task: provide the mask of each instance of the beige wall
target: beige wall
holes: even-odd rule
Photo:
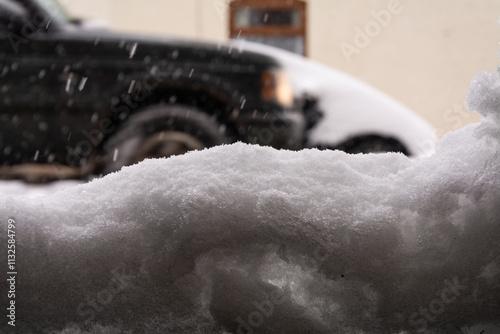
[[[476,115],[465,113],[464,101],[469,84],[473,76],[480,70],[494,71],[499,63],[500,19],[500,1],[495,0],[308,0],[308,51],[311,58],[352,74],[379,88],[416,111],[433,124],[440,133],[454,129],[480,118]],[[72,15],[87,18],[102,18],[108,21],[112,29],[217,41],[225,39],[228,33],[227,0],[60,0]],[[379,23],[371,11],[386,13],[383,24]],[[363,39],[358,32],[368,30],[368,38]]]

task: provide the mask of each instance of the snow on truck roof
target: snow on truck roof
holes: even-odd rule
[[[71,187],[49,195],[35,198],[0,196],[2,241],[6,245],[8,217],[15,226],[15,244],[19,251],[16,267],[19,276],[16,329],[37,330],[41,328],[61,333],[222,333],[230,331],[236,333],[297,333],[307,329],[314,333],[435,333],[439,327],[480,331],[500,326],[498,315],[500,262],[499,246],[500,234],[500,75],[482,72],[474,79],[468,97],[470,109],[477,109],[484,117],[482,123],[469,125],[443,137],[435,154],[431,157],[413,160],[397,153],[358,155],[349,155],[339,151],[306,150],[295,152],[242,144],[227,145],[165,159],[148,160],[87,184]],[[7,260],[6,246],[0,251]]]

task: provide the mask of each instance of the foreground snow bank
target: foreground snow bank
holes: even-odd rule
[[[291,152],[238,144],[220,147],[163,160],[149,160],[93,182],[37,198],[1,197],[1,258],[7,259],[7,219],[14,221],[16,246],[15,325],[18,332],[99,333],[453,333],[462,328],[486,334],[499,332],[500,313],[500,76],[483,72],[474,79],[469,97],[471,109],[478,109],[484,116],[483,122],[443,136],[435,156],[412,161],[400,154],[350,155],[340,152],[309,150]],[[6,285],[1,286],[2,308],[9,304]],[[12,329],[3,315],[1,331]]]

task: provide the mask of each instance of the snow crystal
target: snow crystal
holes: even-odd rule
[[[131,47],[130,48],[129,58],[131,59],[135,56],[136,50],[137,52],[138,43],[133,43]]]
[[[84,88],[88,79],[88,77],[82,77],[81,79],[78,87],[79,91],[82,91]]]
[[[484,71],[477,74],[473,80],[469,91],[467,100],[469,109],[474,110],[481,110],[482,115],[492,115],[500,118],[499,108],[500,104],[500,84],[499,73],[491,73]]]
[[[499,74],[480,73],[473,81],[469,95],[469,105],[483,114],[484,120],[443,136],[435,155],[428,158],[412,160],[398,153],[351,155],[338,151],[305,150],[294,152],[243,144],[223,146],[166,159],[148,160],[89,183],[73,187],[42,197],[0,196],[2,258],[7,259],[7,218],[15,220],[17,253],[16,328],[17,332],[90,333],[455,333],[498,333],[500,322],[500,123]],[[2,305],[6,306],[7,286],[1,285]]]

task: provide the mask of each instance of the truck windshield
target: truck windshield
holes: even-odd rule
[[[56,21],[61,22],[66,22],[70,21],[68,16],[64,10],[56,0],[34,0],[37,4],[50,14]]]

